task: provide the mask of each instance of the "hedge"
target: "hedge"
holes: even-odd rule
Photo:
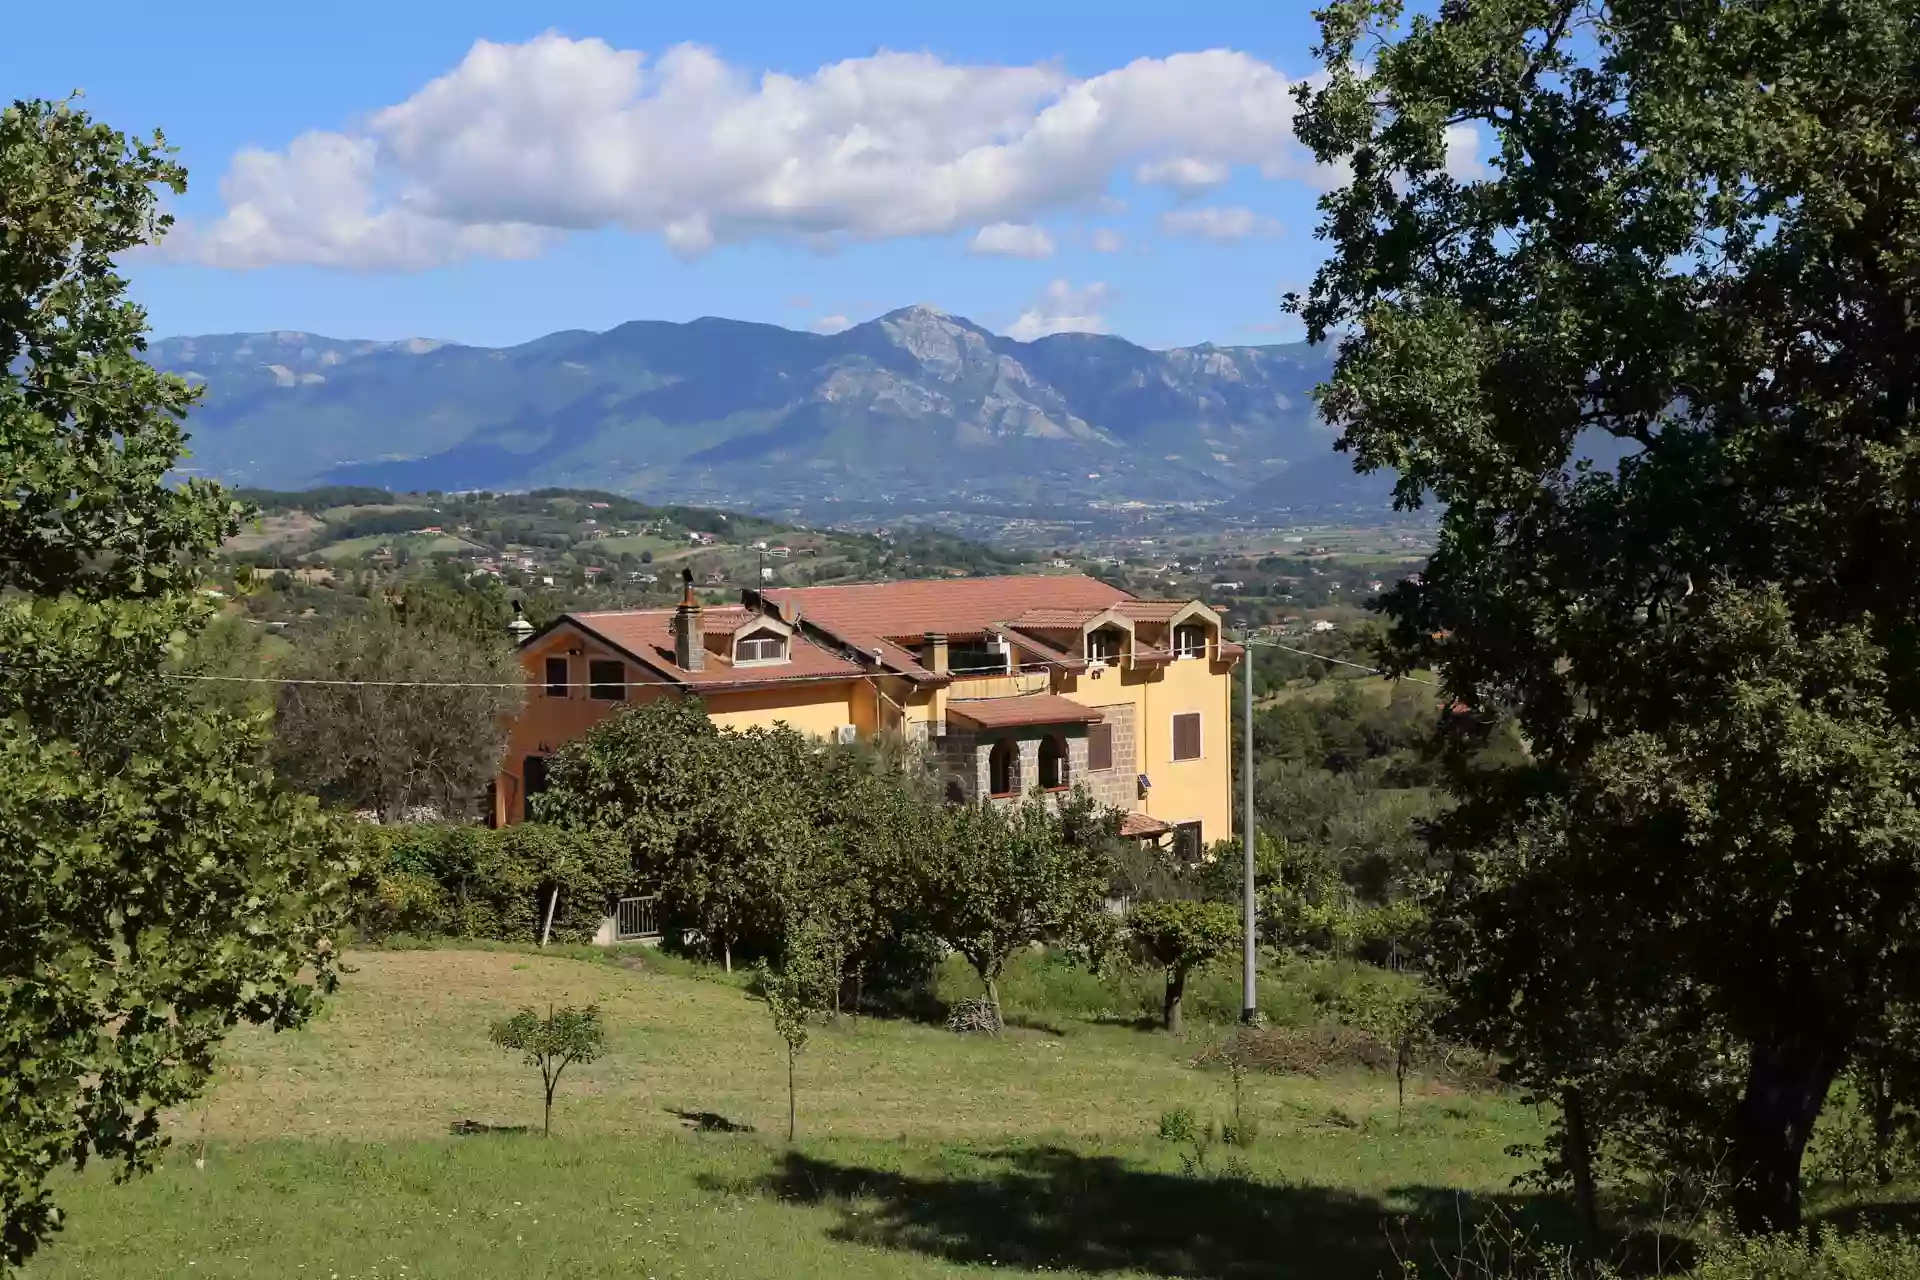
[[[615,899],[628,891],[633,881],[628,852],[583,833],[533,823],[494,829],[444,823],[365,825],[357,832],[366,871],[356,897],[356,925],[363,936],[376,939],[397,934],[521,941],[537,940],[552,890],[560,889],[551,938],[564,942],[590,942]]]

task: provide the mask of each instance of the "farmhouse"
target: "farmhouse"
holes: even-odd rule
[[[1168,841],[1186,857],[1231,832],[1229,684],[1242,648],[1223,639],[1221,614],[1201,601],[1144,600],[1084,575],[1054,575],[743,590],[740,604],[703,608],[689,589],[678,608],[567,613],[523,641],[520,658],[535,688],[516,722],[495,789],[496,822],[524,821],[528,798],[544,786],[547,755],[625,703],[675,694],[700,696],[717,724],[737,728],[781,722],[811,735],[845,742],[896,730],[931,747],[950,800],[1011,799],[1036,787],[1061,791],[1083,782],[1100,801],[1128,812],[1127,835]]]

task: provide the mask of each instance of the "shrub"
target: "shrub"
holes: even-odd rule
[[[1782,1236],[1735,1241],[1710,1250],[1690,1274],[1693,1280],[1906,1280],[1920,1274],[1920,1242],[1902,1233],[1842,1235],[1828,1227],[1812,1241],[1800,1237]]]
[[[632,884],[626,851],[587,833],[527,823],[496,830],[450,823],[364,825],[357,832],[366,877],[357,896],[355,923],[365,935],[376,938],[399,934],[523,941],[538,940],[550,896],[559,890],[551,937],[560,942],[590,942],[613,899]]]

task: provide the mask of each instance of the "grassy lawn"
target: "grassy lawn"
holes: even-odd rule
[[[862,1017],[819,1029],[800,1060],[800,1144],[785,1146],[785,1058],[763,1006],[739,987],[654,964],[635,967],[507,950],[355,952],[344,991],[315,1024],[295,1034],[237,1036],[212,1096],[171,1123],[176,1143],[161,1171],[121,1188],[100,1171],[59,1182],[70,1225],[33,1272],[42,1277],[117,1276],[909,1276],[1065,1270],[1109,1275],[1371,1277],[1392,1269],[1391,1235],[1431,1227],[1451,1239],[1459,1192],[1483,1203],[1502,1196],[1516,1165],[1502,1150],[1536,1131],[1534,1117],[1511,1100],[1418,1086],[1400,1115],[1389,1078],[1249,1078],[1242,1103],[1262,1133],[1249,1151],[1214,1147],[1200,1176],[1184,1170],[1180,1149],[1154,1136],[1160,1114],[1178,1107],[1225,1119],[1232,1107],[1227,1078],[1189,1065],[1208,1032],[1177,1040],[1115,1021],[1014,1029],[997,1039],[956,1036],[938,1027]],[[546,1001],[601,1004],[611,1033],[608,1055],[562,1080],[551,1141],[535,1132],[450,1136],[453,1122],[538,1127],[537,1074],[486,1042],[488,1019]]]

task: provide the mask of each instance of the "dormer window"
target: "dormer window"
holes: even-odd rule
[[[788,638],[776,631],[761,629],[741,637],[735,642],[735,666],[781,663],[788,660]]]
[[[1207,655],[1209,636],[1207,627],[1201,624],[1188,623],[1177,626],[1174,630],[1173,649],[1176,658],[1203,658]]]
[[[1111,664],[1117,661],[1120,656],[1125,639],[1125,633],[1116,628],[1102,628],[1088,634],[1086,641],[1086,655],[1089,661],[1097,661]]]

